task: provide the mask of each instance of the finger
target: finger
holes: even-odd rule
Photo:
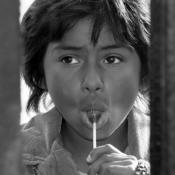
[[[98,173],[101,168],[101,166],[102,166],[103,169],[103,166],[101,165],[104,165],[109,163],[111,165],[113,164],[117,166],[117,165],[122,166],[129,166],[134,165],[134,167],[136,167],[138,162],[137,163],[137,159],[133,156],[122,156],[118,154],[114,153],[111,154],[106,154],[102,156],[98,159],[92,164],[90,165],[89,170],[89,175],[93,175]]]
[[[100,165],[106,162],[110,162],[115,161],[115,156],[111,154],[105,154],[100,157],[90,165],[88,170],[88,174],[91,175],[97,174],[97,173],[99,170]]]
[[[121,161],[128,160],[132,159],[130,160],[138,160],[133,156],[128,155],[124,154],[113,153],[109,154],[104,154],[99,157],[94,161],[91,163],[88,164],[98,164],[96,163],[100,164],[106,162]]]
[[[112,164],[122,166],[131,166],[136,167],[138,163],[138,162],[139,161],[130,159],[126,159],[124,160],[118,160],[111,162]],[[106,162],[104,163],[108,163],[110,162]]]
[[[116,153],[121,154],[125,154],[123,153],[119,150],[113,146],[109,144],[105,144],[107,145],[100,146],[92,150],[87,158],[87,163],[91,163],[95,161],[99,157],[104,154]]]
[[[130,164],[126,163],[127,161],[125,163],[127,164],[125,165],[118,164],[118,162],[112,162],[112,163],[110,162],[102,164],[99,169],[98,174],[99,175],[134,175],[135,171],[135,167],[136,168],[133,164]]]

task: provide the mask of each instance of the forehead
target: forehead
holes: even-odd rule
[[[93,22],[91,19],[87,18],[79,20],[72,29],[65,33],[60,42],[65,45],[67,44],[71,45],[84,46],[89,45],[93,45],[91,38],[93,26]],[[113,35],[111,31],[108,26],[104,24],[101,29],[99,37],[97,42],[94,47],[101,47],[105,45],[118,44],[116,45],[121,44],[122,46],[122,44],[119,40],[117,41],[115,40]]]

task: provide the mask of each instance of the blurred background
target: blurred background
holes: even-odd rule
[[[23,79],[21,77],[21,121],[20,119],[21,124],[25,123],[29,120],[30,120],[31,117],[35,115],[35,113],[31,111],[32,112],[26,113],[26,105],[28,98],[29,94],[29,90],[25,83]],[[19,19],[21,23],[21,21],[23,16],[26,11],[34,0],[20,0],[20,19]]]

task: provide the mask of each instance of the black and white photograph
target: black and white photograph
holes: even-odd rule
[[[0,0],[0,7],[0,111],[0,175],[7,175],[174,175],[175,171],[175,35],[175,1],[171,0],[11,0]]]

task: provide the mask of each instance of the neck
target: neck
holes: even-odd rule
[[[63,120],[62,130],[61,134],[63,139],[63,143],[66,149],[73,155],[77,156],[86,157],[92,149],[92,141],[87,140],[82,137],[79,135]],[[127,142],[127,120],[125,120],[125,121],[111,136],[106,139],[98,141],[97,142],[97,146],[108,144],[111,144],[123,152],[125,150],[128,143]],[[77,149],[77,153],[76,151]],[[79,151],[80,150],[82,151]]]
[[[72,157],[77,165],[78,169],[83,172],[87,172],[88,168],[88,166],[86,162],[86,159],[92,149],[92,141],[89,141],[85,139],[79,135],[63,120],[61,132],[63,142],[64,146],[72,155]],[[100,141],[97,142],[97,146],[108,144],[111,144],[123,152],[126,148],[127,144],[127,119],[110,137],[104,140]]]
[[[63,143],[65,148],[71,153],[72,153],[73,157],[75,156],[73,155],[80,156],[87,156],[92,149],[92,142],[88,140],[85,139],[78,134],[77,133],[74,129],[73,129],[63,120],[61,132]]]

